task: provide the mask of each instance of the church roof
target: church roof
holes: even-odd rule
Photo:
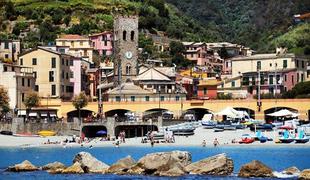
[[[151,94],[153,93],[147,90],[142,89],[141,87],[137,86],[132,83],[124,83],[108,91],[107,94],[111,95],[115,95],[122,94],[122,95],[127,94]]]
[[[137,76],[136,80],[141,81],[171,81],[170,78],[169,78],[165,75],[154,68],[149,68],[149,69],[145,71],[139,75]]]

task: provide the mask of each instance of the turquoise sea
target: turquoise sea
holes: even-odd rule
[[[0,179],[73,179],[77,180],[82,179],[160,179],[171,179],[167,177],[134,176],[102,175],[95,174],[73,175],[51,175],[43,171],[37,172],[13,173],[5,171],[5,168],[11,165],[22,162],[22,161],[27,159],[37,166],[42,166],[48,163],[58,161],[63,163],[68,166],[72,164],[72,161],[75,154],[81,151],[85,151],[89,152],[98,159],[106,163],[111,165],[119,159],[124,157],[130,155],[136,160],[149,153],[177,150],[187,151],[191,152],[193,162],[207,157],[221,153],[225,153],[234,160],[234,175],[230,177],[197,176],[191,175],[174,178],[173,179],[240,179],[235,176],[242,165],[253,160],[260,160],[275,171],[281,171],[286,168],[291,166],[295,166],[302,170],[310,167],[310,150],[309,146],[281,146],[283,145],[269,147],[259,146],[248,146],[236,146],[208,147],[142,147],[95,147],[90,149],[85,147],[83,148],[78,147],[74,148],[52,148],[48,147],[40,148],[0,148]]]

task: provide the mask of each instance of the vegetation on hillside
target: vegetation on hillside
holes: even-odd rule
[[[207,30],[206,32],[206,36],[211,37],[215,41],[223,41],[232,42],[245,45],[260,51],[274,51],[275,47],[268,45],[272,40],[288,31],[288,28],[293,25],[293,14],[300,14],[310,12],[310,1],[304,0],[274,0],[270,1],[252,0],[186,0],[181,1],[179,0],[167,0],[167,2],[174,4],[181,11],[187,15],[200,21]]]

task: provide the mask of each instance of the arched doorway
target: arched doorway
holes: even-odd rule
[[[74,117],[75,118],[79,118],[79,112],[78,110],[74,110],[67,113],[67,121],[69,122],[73,122]],[[84,119],[92,116],[93,114],[94,116],[94,112],[90,110],[85,109],[81,109],[80,111],[80,115],[81,119]]]
[[[116,127],[115,128],[115,136],[119,136],[120,132],[125,131],[125,137],[127,138],[138,137],[142,137],[146,135],[148,131],[158,131],[158,127],[155,125],[121,125]]]
[[[298,110],[293,108],[287,107],[274,107],[272,108],[266,109],[264,112],[265,121],[268,123],[271,123],[275,121],[280,121],[284,120],[280,118],[282,117],[275,117],[267,115],[268,114],[273,113],[279,111],[283,109],[286,109],[295,113],[298,113]]]
[[[188,109],[184,112],[181,118],[181,120],[183,116],[184,117],[185,114],[194,114],[196,118],[196,120],[202,120],[203,116],[206,114],[212,114],[211,110],[203,108],[190,108],[192,109]]]
[[[235,110],[240,111],[244,111],[248,113],[250,117],[250,118],[255,119],[255,111],[251,109],[243,107],[233,107]]]
[[[108,132],[107,133],[107,128],[104,126],[85,126],[82,128],[82,132],[85,136],[86,137],[90,138],[99,137],[106,137]]]
[[[150,120],[148,119],[157,120],[159,116],[162,116],[163,112],[169,111],[167,110],[169,109],[158,108],[154,108],[152,109],[146,110],[143,114],[143,118],[142,116],[143,121]]]
[[[114,117],[115,115],[116,113],[118,117],[125,117],[125,113],[131,112],[129,111],[131,110],[123,109],[115,109],[113,110],[112,110],[105,112],[105,117]]]

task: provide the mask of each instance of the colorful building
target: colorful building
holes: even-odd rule
[[[217,95],[217,87],[218,83],[219,83],[217,79],[213,78],[211,79],[203,79],[199,80],[198,89],[197,98],[200,99],[206,100],[211,99],[216,99]]]
[[[105,30],[105,32],[89,35],[89,37],[92,43],[92,47],[96,50],[98,51],[100,56],[109,56],[113,54],[113,33],[111,32],[106,32]]]
[[[9,104],[11,109],[12,109],[16,108],[21,109],[25,108],[23,102],[27,96],[27,95],[33,91],[34,91],[35,83],[35,79],[36,81],[32,68],[28,67],[21,66],[9,64],[5,64],[0,62],[0,85],[4,87],[8,92],[8,97],[9,95],[10,100]]]
[[[70,68],[70,64],[72,64],[73,58],[71,55],[66,54],[55,51],[51,49],[40,47],[38,47],[23,53],[19,57],[19,65],[23,66],[32,67],[34,75],[36,79],[35,89],[39,94],[40,97],[44,97],[59,98],[66,100],[71,100],[73,95],[73,83],[70,82],[70,75],[71,73]]]
[[[85,59],[91,62],[93,61],[93,49],[91,40],[87,37],[82,36],[74,34],[70,34],[66,35],[62,35],[58,38],[56,40],[57,51],[61,52],[62,53],[66,53],[76,57],[80,57]]]
[[[14,62],[16,62],[21,51],[20,42],[19,40],[0,40],[0,60],[1,58],[5,59],[10,60]]]
[[[70,61],[70,82],[73,83],[73,88],[74,95],[77,95],[83,91],[86,92],[90,91],[89,90],[89,85],[87,72],[86,72],[90,65],[90,62],[83,60],[85,59],[75,57],[71,60]]]

